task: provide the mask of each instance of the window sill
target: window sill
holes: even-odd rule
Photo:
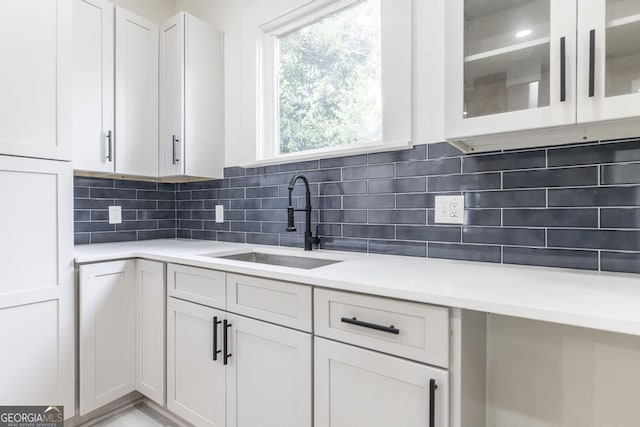
[[[358,144],[346,147],[316,149],[303,152],[282,155],[275,157],[248,162],[238,165],[241,167],[247,168],[289,163],[301,161],[314,160],[347,156],[371,153],[402,150],[412,148],[412,141],[398,141],[396,142],[369,144]]]

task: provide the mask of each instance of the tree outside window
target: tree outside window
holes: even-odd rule
[[[283,154],[322,148],[341,146],[357,143],[380,142],[382,137],[381,39],[380,0],[365,0],[278,37],[278,68],[279,152]]]

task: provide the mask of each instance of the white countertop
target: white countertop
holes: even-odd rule
[[[114,243],[75,246],[76,263],[87,263],[129,258],[141,258],[189,265],[331,288],[459,308],[585,327],[609,331],[640,335],[640,275],[592,272],[577,270],[505,265],[473,262],[318,250],[306,253],[301,249],[193,240],[154,240],[138,242]],[[253,248],[267,252],[345,260],[342,262],[309,270],[252,263],[214,258],[202,254],[244,252]]]

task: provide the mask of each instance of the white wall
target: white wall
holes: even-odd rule
[[[131,11],[156,23],[161,23],[176,13],[176,0],[110,0],[115,4]]]
[[[255,25],[256,17],[287,11],[308,3],[308,0],[176,0],[176,11],[186,11],[225,32],[225,166],[234,166],[255,160],[256,152],[256,108],[255,101],[256,81],[256,55],[250,52],[256,49],[256,40],[251,38],[251,27]],[[413,108],[412,139],[415,144],[444,141],[444,0],[413,0]]]

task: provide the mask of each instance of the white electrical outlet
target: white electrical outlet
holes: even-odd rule
[[[464,196],[435,196],[435,223],[456,224],[464,224]]]
[[[109,206],[109,224],[118,224],[122,223],[122,215],[121,206]]]
[[[215,205],[215,219],[216,223],[220,223],[224,222],[224,206],[222,205]]]

